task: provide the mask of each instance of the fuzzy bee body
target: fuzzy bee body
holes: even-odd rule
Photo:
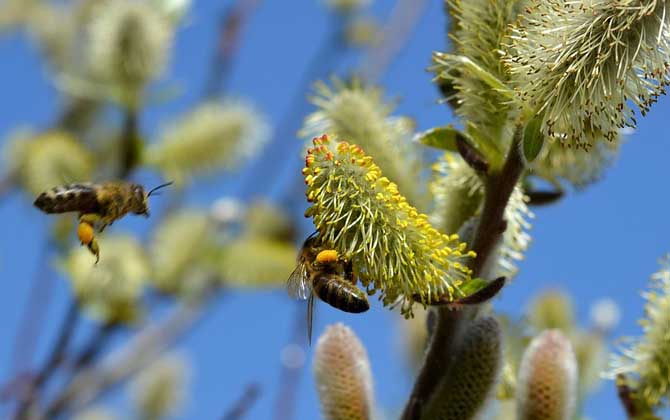
[[[167,183],[157,187],[146,193],[142,185],[124,181],[111,181],[97,184],[91,183],[77,183],[55,187],[40,194],[33,203],[36,207],[48,214],[74,212],[79,213],[79,225],[77,231],[81,243],[86,246],[96,257],[96,263],[99,258],[99,248],[94,233],[95,226],[98,225],[98,231],[102,232],[107,226],[129,213],[140,215],[149,216],[148,203],[148,197],[155,191],[171,183]]]
[[[128,213],[140,214],[148,216],[147,196],[142,185],[121,181],[111,181],[106,183],[94,184],[87,183],[66,185],[56,187],[44,192],[38,196],[34,203],[36,207],[47,213],[79,212],[80,216],[90,215],[96,215],[96,221],[100,221],[104,227]]]
[[[320,275],[315,276],[312,282],[312,287],[315,294],[323,301],[336,308],[346,312],[355,313],[359,313],[367,311],[369,307],[366,294],[348,280],[334,274]]]
[[[360,313],[369,310],[369,304],[366,294],[356,286],[357,280],[351,262],[340,257],[336,251],[331,249],[324,249],[319,243],[319,238],[312,235],[304,243],[297,260],[297,267],[290,276],[287,283],[289,296],[300,299],[308,299],[307,321],[308,329],[308,337],[311,343],[313,308],[314,296],[337,309],[351,313]]]

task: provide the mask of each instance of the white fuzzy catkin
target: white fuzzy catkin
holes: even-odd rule
[[[315,351],[314,366],[314,372],[323,415],[326,420],[368,420],[372,418],[373,396],[372,374],[366,350],[353,331],[349,328],[342,324],[336,324],[328,327],[318,340]]]
[[[519,420],[571,420],[575,409],[577,386],[577,361],[570,341],[558,330],[547,330],[534,338],[524,353],[520,367],[517,390],[517,414]]]

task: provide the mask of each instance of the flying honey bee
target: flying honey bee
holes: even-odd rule
[[[366,293],[356,287],[356,280],[351,261],[344,259],[334,249],[326,249],[319,244],[319,238],[312,234],[304,243],[297,259],[297,267],[288,278],[287,287],[289,295],[295,298],[308,300],[307,317],[308,339],[311,345],[312,327],[312,322],[315,294],[323,301],[336,308],[346,312],[355,313],[365,312],[370,308]]]
[[[157,191],[172,184],[171,182],[160,185],[154,188],[147,193],[142,185],[124,181],[111,181],[97,184],[91,183],[72,184],[55,187],[42,193],[36,198],[34,205],[44,212],[51,214],[56,213],[79,212],[79,224],[77,230],[78,237],[82,245],[86,245],[90,252],[96,256],[96,264],[99,260],[100,251],[95,235],[95,226],[98,225],[98,231],[102,232],[108,226],[128,213],[149,217],[148,198]]]

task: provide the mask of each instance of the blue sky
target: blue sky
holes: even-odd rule
[[[601,182],[550,207],[537,209],[532,232],[533,242],[516,280],[495,300],[496,309],[520,318],[531,296],[550,287],[560,288],[572,294],[580,321],[587,323],[590,304],[601,297],[611,297],[621,306],[623,318],[613,337],[640,333],[636,320],[642,313],[641,291],[657,265],[656,260],[670,249],[670,230],[667,158],[670,154],[667,124],[670,106],[663,96],[623,147],[622,155]],[[217,303],[178,348],[190,357],[193,370],[189,400],[182,418],[217,418],[236,400],[248,382],[259,382],[263,392],[247,417],[251,419],[271,419],[278,391],[281,348],[287,343],[297,310],[301,316],[305,308],[290,301],[283,290],[251,294],[233,291]],[[243,32],[243,43],[230,80],[230,93],[250,99],[275,123],[285,114],[300,79],[300,73],[328,31],[328,16],[324,8],[315,0],[299,0],[291,2],[263,1]],[[10,370],[12,344],[32,279],[40,266],[37,259],[48,221],[32,207],[30,197],[14,194],[0,202],[0,279],[4,288],[0,294],[0,380],[5,380]],[[381,81],[390,97],[400,99],[396,113],[414,117],[420,130],[450,122],[454,117],[435,100],[439,97],[426,70],[432,50],[444,49],[444,20],[441,1],[434,0],[410,41]],[[57,96],[31,44],[22,36],[14,34],[0,38],[0,93],[0,143],[17,125],[44,126],[54,119]],[[392,410],[400,409],[412,385],[399,343],[399,315],[375,305],[365,316],[348,315],[320,304],[315,326],[315,336],[328,324],[340,321],[354,328],[370,354],[379,405]],[[175,101],[150,108],[143,119],[143,132],[152,134],[168,119],[192,106],[200,95],[215,36],[218,15],[228,1],[198,0],[178,34],[168,78],[184,91]],[[56,278],[37,353],[42,356],[53,335],[64,310],[68,289],[62,278]],[[612,384],[607,381],[586,406],[586,415],[597,420],[623,418]],[[304,369],[297,395],[295,419],[317,418],[318,405],[310,370]],[[194,205],[203,205],[228,192],[235,180],[225,182],[207,181],[187,198]],[[268,193],[268,180],[274,177],[272,159],[265,159],[248,194]],[[127,393],[120,392],[107,401],[122,414],[128,405]],[[377,1],[370,11],[380,17],[388,16],[390,2]],[[120,232],[138,226],[131,221],[121,221],[112,228]],[[298,150],[294,138],[285,138],[287,157]],[[348,57],[340,70],[353,63]],[[312,360],[308,352],[307,369]]]

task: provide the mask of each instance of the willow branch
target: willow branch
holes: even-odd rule
[[[635,419],[639,415],[633,396],[633,391],[628,384],[626,378],[623,374],[619,374],[616,378],[617,395],[626,415],[626,419]]]
[[[124,179],[128,178],[133,169],[137,166],[140,160],[140,156],[141,140],[139,136],[139,120],[138,111],[134,108],[129,107],[124,110],[124,118],[119,141],[120,148],[121,152],[120,157],[119,178]]]
[[[260,385],[256,383],[252,383],[245,388],[244,392],[231,408],[223,415],[222,420],[239,420],[245,416],[260,396]]]
[[[382,42],[376,47],[370,49],[361,66],[360,73],[365,80],[373,81],[378,80],[406,44],[412,33],[427,8],[428,4],[427,0],[398,0],[392,11],[389,19],[382,31]]]
[[[27,390],[22,396],[16,413],[14,419],[25,419],[29,418],[30,410],[37,398],[42,387],[55,371],[64,358],[67,351],[68,345],[74,332],[76,325],[79,319],[79,311],[76,301],[72,301],[68,308],[64,319],[62,323],[56,340],[44,365],[30,382]]]
[[[105,323],[95,331],[87,343],[72,362],[71,370],[76,371],[89,365],[99,354],[102,350],[114,331],[118,329],[119,325],[116,323]]]
[[[220,19],[219,31],[216,42],[216,47],[213,55],[212,62],[203,93],[204,99],[213,99],[219,97],[223,92],[227,83],[234,58],[239,48],[239,37],[242,29],[248,18],[258,5],[259,0],[239,0],[223,13]]]
[[[504,165],[499,172],[490,174],[486,182],[484,204],[479,223],[472,246],[477,255],[470,267],[473,271],[473,277],[480,275],[483,268],[494,255],[495,247],[505,230],[506,224],[503,215],[511,194],[523,171],[525,166],[520,147],[523,132],[522,128],[517,128]],[[453,365],[454,350],[460,334],[464,329],[468,321],[476,316],[477,307],[467,307],[457,311],[446,308],[437,308],[437,322],[422,366],[409,399],[402,416],[402,420],[421,420],[422,409],[431,396],[442,377],[449,375],[449,370],[459,368]]]
[[[215,298],[212,296],[206,301],[181,306],[176,309],[161,322],[157,324],[152,324],[147,327],[124,347],[109,355],[99,365],[79,371],[73,379],[48,406],[44,414],[44,419],[54,419],[68,411],[75,411],[84,406],[129,378],[139,370],[154,361],[157,356],[166,349],[185,333],[200,317],[204,312],[204,308],[209,300]]]
[[[27,301],[21,315],[12,350],[12,364],[13,374],[20,374],[28,368],[32,360],[41,328],[44,323],[45,315],[45,309],[51,301],[55,279],[49,269],[49,263],[51,256],[49,252],[54,243],[45,239],[42,243],[38,256],[38,265],[32,277]]]

